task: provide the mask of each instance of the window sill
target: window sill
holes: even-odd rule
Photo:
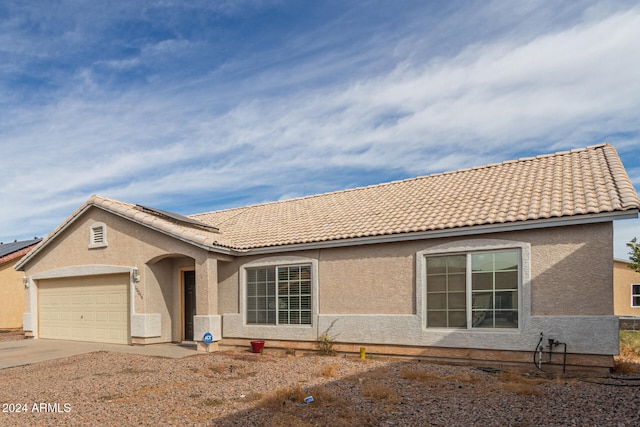
[[[108,244],[106,243],[97,243],[95,244],[89,244],[88,248],[91,249],[95,249],[104,248],[108,246]]]
[[[474,333],[485,334],[489,333],[506,334],[514,334],[523,332],[520,328],[477,328],[472,329],[442,328],[423,328],[423,331],[427,332],[448,333]]]

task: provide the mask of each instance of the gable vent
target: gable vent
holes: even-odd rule
[[[107,246],[106,232],[106,228],[105,224],[101,223],[96,223],[91,225],[90,230],[90,237],[89,248],[96,248],[103,247]]]
[[[104,231],[103,227],[100,226],[98,227],[93,228],[93,242],[96,243],[103,243],[104,241]]]

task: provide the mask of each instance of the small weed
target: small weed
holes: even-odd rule
[[[362,391],[362,395],[370,399],[375,401],[379,401],[383,400],[389,403],[398,404],[402,402],[402,399],[395,390],[377,381],[368,381],[363,384]]]
[[[261,393],[257,392],[251,392],[246,395],[245,394],[244,400],[247,401],[256,401],[260,400],[265,396]]]
[[[497,377],[502,383],[496,385],[496,388],[507,391],[519,394],[536,396],[541,394],[541,393],[537,386],[540,384],[550,381],[543,378],[528,377],[521,374],[510,372],[501,372]]]
[[[316,385],[309,391],[309,395],[313,396],[315,405],[330,406],[334,408],[340,405],[340,399],[328,388],[324,385]],[[343,401],[342,406],[349,406],[349,404]]]
[[[198,398],[202,395],[200,394],[190,394],[188,397],[192,399]]]
[[[281,388],[266,396],[262,400],[261,406],[268,410],[275,411],[284,410],[287,405],[290,405],[296,402],[303,402],[304,398],[307,396],[300,386],[296,386],[295,388]]]
[[[339,367],[338,365],[332,365],[327,365],[323,366],[321,370],[321,374],[323,377],[330,378],[335,376],[337,372]]]
[[[211,407],[215,406],[219,406],[223,404],[224,402],[223,400],[217,399],[207,399],[202,402],[204,406]]]
[[[620,348],[619,355],[615,359],[615,371],[621,373],[640,373],[640,331],[621,330],[620,333]]]
[[[615,372],[620,373],[631,373],[635,374],[640,373],[640,363],[633,361],[627,360],[619,357],[615,359],[614,366]]]
[[[317,340],[317,344],[321,352],[327,355],[336,355],[336,350],[334,349],[335,341],[337,335],[330,335],[330,331],[338,319],[334,319],[331,323],[329,327],[319,336]]]
[[[620,333],[620,356],[625,358],[634,359],[640,359],[640,331],[621,330]]]

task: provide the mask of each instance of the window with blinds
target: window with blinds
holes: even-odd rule
[[[246,316],[248,324],[301,325],[311,324],[311,265],[297,265],[246,269]]]
[[[426,263],[426,324],[428,328],[518,328],[520,273],[520,254],[518,250],[503,250],[450,255],[426,256]]]

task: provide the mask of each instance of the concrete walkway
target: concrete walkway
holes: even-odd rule
[[[101,351],[117,352],[174,358],[180,358],[197,354],[195,345],[165,344],[158,344],[142,346],[97,343],[41,339],[24,339],[24,340],[0,342],[0,369],[36,363],[54,359],[63,358],[75,355]]]

